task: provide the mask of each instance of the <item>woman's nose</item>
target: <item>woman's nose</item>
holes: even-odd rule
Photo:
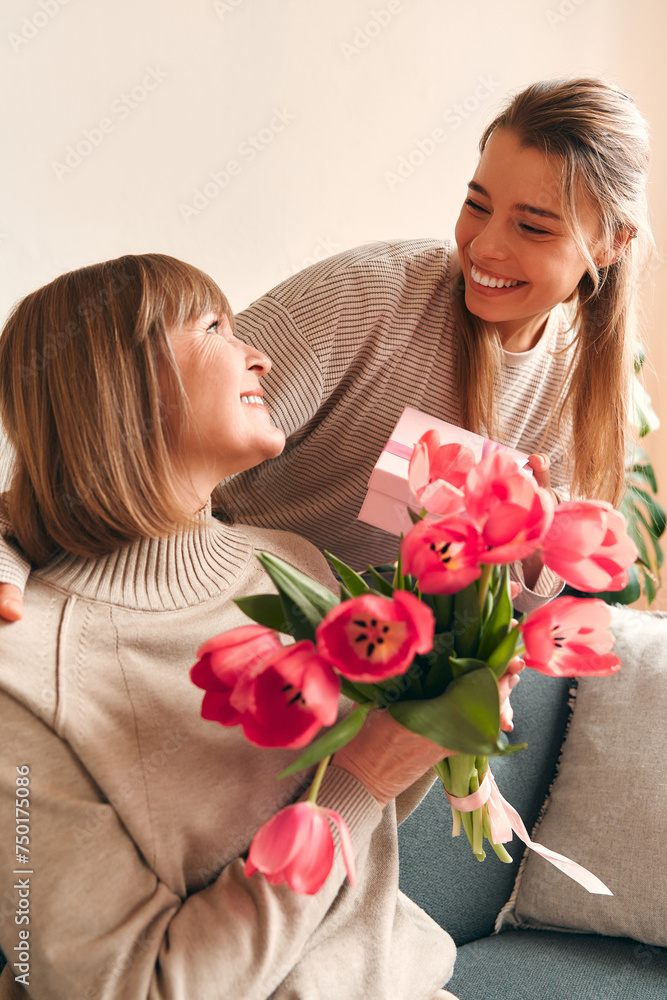
[[[246,364],[247,370],[253,371],[261,377],[267,374],[271,370],[272,364],[271,360],[262,352],[248,343],[246,346]]]
[[[479,259],[488,258],[500,259],[508,256],[508,248],[506,234],[500,222],[490,218],[483,229],[474,239],[471,244],[472,251]]]

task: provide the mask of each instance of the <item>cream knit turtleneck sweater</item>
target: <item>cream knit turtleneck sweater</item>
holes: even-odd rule
[[[14,625],[0,620],[0,943],[10,961],[0,979],[0,998],[60,1000],[259,1000],[263,998],[380,998],[429,1000],[451,975],[455,949],[449,936],[398,890],[396,822],[414,806],[429,785],[428,777],[382,811],[368,791],[347,772],[330,767],[318,801],[341,812],[351,829],[358,866],[358,886],[351,888],[339,857],[322,891],[314,897],[297,896],[285,886],[271,887],[261,874],[245,879],[242,857],[259,825],[302,792],[311,775],[279,781],[275,777],[299,751],[256,749],[237,731],[200,719],[201,692],[188,679],[197,648],[206,638],[248,621],[231,599],[273,589],[254,555],[259,549],[272,552],[333,588],[334,582],[321,555],[305,540],[282,532],[219,524],[206,511],[194,529],[169,538],[144,540],[98,561],[64,555],[29,578],[24,619]],[[15,768],[30,766],[30,865],[17,864],[15,845]],[[29,929],[30,969],[26,988],[13,982],[20,929]],[[29,924],[15,924],[21,878],[29,887]]]

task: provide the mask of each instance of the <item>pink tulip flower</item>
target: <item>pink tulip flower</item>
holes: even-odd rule
[[[464,588],[481,575],[480,562],[484,554],[480,537],[473,525],[459,517],[451,517],[435,521],[423,521],[415,525],[402,540],[400,549],[403,571],[418,579],[419,587],[422,592],[432,594],[445,594],[454,593]]]
[[[242,722],[239,713],[230,703],[230,697],[238,679],[244,671],[251,669],[269,653],[283,647],[275,631],[257,624],[238,627],[213,637],[203,644],[197,651],[198,662],[191,668],[190,676],[195,685],[205,690],[201,711],[202,718],[217,721],[224,725],[233,726]]]
[[[343,817],[338,813],[309,802],[299,802],[282,810],[263,825],[253,838],[243,873],[249,878],[258,871],[262,872],[269,883],[274,885],[286,882],[295,893],[315,895],[325,882],[332,868],[335,850],[330,821],[338,828],[341,851],[351,885],[356,885],[355,859],[350,834]]]
[[[343,602],[329,611],[316,630],[318,652],[346,677],[352,680],[371,683],[405,673],[409,668],[416,654],[429,652],[432,646],[436,620],[431,610],[414,595],[404,591],[395,591],[392,598],[368,594]]]
[[[486,457],[469,471],[465,486],[465,503],[469,518],[481,534],[485,549],[482,561],[486,563],[501,564],[522,560],[536,550],[553,517],[554,505],[549,493],[537,485],[532,477],[519,469],[513,459],[507,453],[497,452]]]
[[[421,503],[430,513],[444,515],[456,514],[464,508],[464,502],[462,489],[468,473],[475,461],[473,453],[462,445],[453,443],[441,446],[438,431],[430,430],[423,435],[415,446],[410,461],[408,472],[408,479],[410,487]]]
[[[584,592],[595,592],[607,590],[619,590],[627,585],[629,578],[627,570],[638,557],[636,545],[627,533],[627,522],[623,515],[605,501],[574,501],[560,504],[556,509],[552,523],[542,543],[542,561],[573,587]]]
[[[303,640],[293,645],[271,652],[253,667],[240,676],[230,696],[231,707],[238,712],[245,737],[256,746],[298,748],[309,743],[322,726],[332,725],[336,721],[340,691],[340,680],[329,663],[319,656],[313,643],[308,640]]]
[[[620,658],[610,652],[616,639],[610,630],[611,614],[609,606],[601,600],[566,596],[557,598],[531,613],[520,627],[526,649],[524,656],[526,666],[551,676],[605,676],[616,672],[621,666]]]
[[[275,632],[261,625],[250,625],[231,630],[208,641],[197,651],[200,658],[191,671],[191,680],[206,691],[201,708],[202,717],[227,726],[241,725],[246,738],[257,746],[298,748],[308,743],[321,727],[336,722],[340,689],[340,682],[331,665],[318,656],[313,643],[306,640],[287,647],[283,646]]]

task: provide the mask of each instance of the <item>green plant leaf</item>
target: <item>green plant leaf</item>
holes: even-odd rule
[[[413,525],[420,523],[424,516],[423,514],[418,514],[410,508],[408,505],[407,510],[409,516],[412,521]]]
[[[657,593],[655,583],[651,574],[643,570],[642,572],[643,585],[648,604],[650,605],[655,598]]]
[[[588,592],[581,592],[568,586],[564,589],[563,593],[585,599],[600,599],[610,604],[617,604],[628,605],[634,603],[641,595],[641,589],[637,571],[634,565],[628,568],[629,582],[624,589],[618,591]]]
[[[274,583],[282,597],[291,632],[298,639],[309,638],[314,639],[315,629],[328,612],[340,603],[340,599],[323,586],[272,554],[262,552],[256,556]]]
[[[442,695],[432,699],[397,703],[388,709],[394,718],[407,728],[422,735],[448,749],[475,755],[492,756],[506,754],[506,749],[500,738],[499,697],[497,680],[491,670],[485,666],[454,679]]]
[[[455,637],[457,654],[465,658],[476,655],[479,639],[481,619],[477,589],[474,582],[464,589],[457,592],[454,597],[454,612],[452,628]]]
[[[648,454],[640,444],[635,443],[634,446],[630,446],[627,453],[628,457],[628,466],[633,463],[640,464],[651,463]]]
[[[304,753],[278,776],[279,779],[289,776],[318,762],[327,756],[334,753],[351,740],[360,730],[372,705],[367,704],[358,706],[344,719],[339,722],[331,729],[307,748]]]
[[[258,623],[281,633],[290,633],[290,628],[281,597],[276,594],[261,594],[234,599],[234,603],[250,618]]]
[[[651,398],[639,379],[635,377],[633,385],[634,419],[635,425],[638,429],[640,437],[644,437],[648,433],[659,428],[660,422],[651,404]]]
[[[631,508],[635,514],[641,509],[640,503],[644,505],[648,513],[651,523],[650,531],[657,537],[660,537],[664,533],[666,521],[665,509],[648,493],[644,490],[634,486],[630,486],[628,490]]]
[[[353,597],[368,593],[370,589],[361,576],[353,570],[346,564],[325,550],[324,554],[340,577],[349,595]]]
[[[658,492],[657,482],[652,465],[647,461],[633,465],[630,471],[631,475],[630,479],[630,483],[639,481],[648,485],[654,494]]]
[[[662,565],[663,554],[658,540],[653,531],[651,522],[646,517],[638,507],[635,513],[636,520],[645,528],[645,535],[636,527],[630,533],[636,543],[641,561],[648,565],[656,565],[656,568]],[[649,544],[653,550],[653,555],[649,550]]]

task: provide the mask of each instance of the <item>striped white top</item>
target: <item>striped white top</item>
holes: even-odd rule
[[[409,406],[456,424],[459,420],[459,403],[454,375],[456,338],[451,313],[453,244],[436,239],[369,244],[328,258],[285,281],[237,316],[237,335],[258,345],[273,361],[273,369],[263,381],[266,400],[274,420],[289,437],[283,454],[227,481],[222,488],[223,503],[238,522],[297,532],[359,569],[391,561],[397,556],[397,538],[357,520],[373,467],[404,407]],[[520,354],[504,353],[496,390],[501,442],[529,453],[540,451],[550,455],[553,486],[561,497],[569,495],[565,453],[554,426],[542,441],[548,418],[565,376],[569,355],[560,352],[569,342],[565,317],[555,309],[543,335],[533,350]],[[558,593],[561,582],[544,570],[535,592],[542,599],[523,594],[523,611]],[[25,573],[4,543],[0,543],[0,580],[22,583]]]

